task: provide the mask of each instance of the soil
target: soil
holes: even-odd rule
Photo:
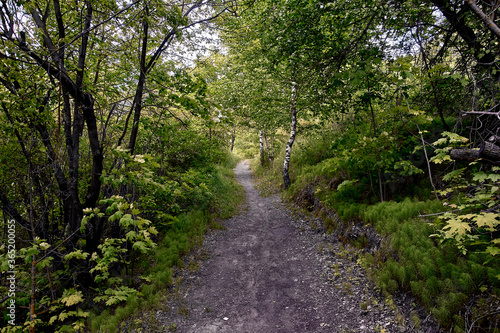
[[[145,331],[205,332],[301,332],[440,332],[432,319],[407,295],[396,296],[389,300],[383,298],[357,263],[353,250],[340,244],[333,235],[327,234],[320,221],[312,217],[294,213],[283,203],[278,195],[262,197],[254,186],[251,172],[247,161],[243,161],[234,169],[237,179],[247,192],[247,207],[241,214],[223,222],[224,230],[212,231],[205,237],[203,246],[192,254],[174,290],[162,309],[156,309],[153,313],[155,324]]]

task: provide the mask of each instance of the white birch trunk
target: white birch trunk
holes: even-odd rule
[[[259,152],[260,162],[263,167],[264,164],[264,147],[263,132],[261,129],[259,132]]]
[[[289,173],[289,164],[291,156],[291,152],[292,146],[295,140],[297,121],[296,117],[297,113],[296,104],[296,82],[292,82],[291,110],[292,119],[291,126],[290,138],[286,145],[286,149],[282,173],[284,186],[286,190],[291,184]]]

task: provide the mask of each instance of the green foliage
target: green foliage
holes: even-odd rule
[[[485,267],[482,266],[486,258],[485,254],[480,254],[462,257],[458,249],[448,244],[436,243],[429,237],[438,230],[434,226],[414,217],[420,214],[431,214],[442,210],[441,203],[436,201],[423,202],[406,200],[400,203],[388,202],[366,207],[362,210],[361,217],[366,221],[372,222],[381,234],[390,237],[390,248],[396,255],[398,261],[390,260],[384,263],[380,262],[368,261],[372,266],[366,266],[367,270],[376,266],[375,279],[382,290],[393,293],[398,289],[408,290],[412,292],[428,310],[432,312],[438,321],[444,328],[449,327],[454,323],[461,327],[460,321],[456,320],[454,316],[459,315],[462,309],[468,301],[471,294],[479,294],[481,286],[489,285],[498,288],[500,284],[494,277],[485,278]],[[500,273],[500,267],[496,263],[494,270]],[[396,289],[392,280],[398,284]]]
[[[387,295],[403,290],[412,293],[425,308],[436,317],[442,327],[449,329],[454,326],[456,331],[464,330],[463,310],[466,305],[470,307],[471,295],[480,295],[486,290],[498,290],[500,282],[497,276],[500,272],[500,264],[497,260],[497,240],[488,245],[480,242],[495,237],[498,215],[482,211],[491,207],[498,185],[495,173],[497,169],[470,172],[477,164],[461,169],[452,176],[444,177],[453,191],[439,192],[444,196],[467,187],[469,195],[460,194],[461,206],[468,205],[465,212],[453,211],[461,207],[455,200],[444,205],[441,201],[417,198],[375,203],[366,198],[371,195],[369,179],[347,157],[354,146],[364,149],[360,140],[371,143],[373,139],[359,138],[356,142],[346,134],[330,138],[334,143],[330,146],[324,144],[325,139],[307,142],[307,149],[300,150],[294,159],[295,181],[284,196],[294,200],[305,194],[315,196],[307,200],[309,205],[313,200],[334,210],[346,226],[350,220],[361,220],[374,227],[383,238],[382,246],[373,253],[360,255],[359,261],[379,288]],[[464,234],[484,234],[468,243],[474,251],[462,253],[453,239],[441,242],[430,236],[452,231],[452,225],[443,223],[449,220],[450,213],[472,229]],[[426,176],[401,153],[412,153],[406,148],[393,155],[400,182],[405,182],[405,178],[416,179]],[[279,173],[273,169],[266,174],[264,169],[256,173],[262,177],[260,182],[272,182],[271,177],[279,178]],[[445,133],[447,145],[450,141],[459,146],[463,146],[467,140],[450,133]],[[363,159],[370,160],[369,149],[355,158],[358,163],[365,163]],[[340,228],[335,220],[329,219],[325,222],[332,231]],[[475,191],[483,195],[477,199]],[[398,136],[394,142],[404,139]],[[424,219],[418,215],[430,215]],[[482,309],[489,313],[494,309]],[[451,213],[442,211],[451,209]],[[480,209],[474,214],[473,209]],[[456,179],[462,179],[457,184]]]
[[[444,202],[451,210],[442,215],[438,221],[440,228],[434,236],[438,238],[443,242],[453,242],[464,255],[470,250],[483,252],[492,256],[491,260],[497,261],[500,250],[499,244],[500,220],[498,216],[497,200],[500,183],[499,167],[481,169],[477,162],[471,162],[466,167],[453,170],[444,176],[443,180],[447,182],[447,186],[439,193],[453,203]],[[446,137],[436,141],[434,145],[445,145],[433,159],[434,163],[440,164],[450,159],[448,154],[452,147],[457,144],[462,145],[468,143],[467,139],[451,133],[444,133]]]
[[[246,159],[251,159],[259,154],[259,141],[258,132],[254,130],[245,130],[247,131],[242,131],[236,135],[235,146],[235,153],[236,153]]]
[[[237,208],[244,199],[243,191],[240,185],[235,184],[233,169],[239,158],[226,153],[221,164],[213,168],[204,169],[203,177],[211,180],[207,186],[212,194],[205,206],[187,206],[183,212],[172,215],[166,227],[160,220],[154,219],[152,223],[160,226],[159,240],[154,250],[153,255],[145,256],[141,254],[140,257],[143,264],[139,267],[143,283],[139,289],[122,286],[108,289],[94,300],[104,303],[108,306],[120,305],[112,316],[106,312],[100,314],[94,313],[91,318],[91,326],[93,331],[116,331],[124,319],[129,319],[139,309],[147,310],[159,304],[162,291],[172,285],[174,266],[183,267],[183,256],[188,253],[193,247],[198,246],[202,243],[203,234],[216,218],[226,218],[235,213]],[[193,169],[185,174],[185,179],[202,177],[202,173]],[[191,200],[192,193],[185,196]],[[164,190],[169,191],[168,186],[163,186]]]
[[[94,298],[94,302],[105,302],[105,306],[113,306],[122,302],[126,301],[129,297],[138,295],[138,290],[124,286],[119,286],[113,289],[109,289],[105,290],[105,295],[99,296]]]
[[[182,264],[181,255],[198,242],[209,218],[207,212],[228,216],[242,197],[229,177],[231,171],[214,165],[228,162],[225,149],[236,132],[236,149],[245,159],[258,155],[257,131],[263,130],[271,144],[266,148],[275,158],[261,186],[268,193],[279,190],[281,142],[289,128],[290,82],[297,82],[299,119],[297,144],[299,155],[292,155],[292,185],[285,195],[294,198],[307,191],[308,199],[335,208],[345,223],[354,218],[367,219],[391,240],[387,243],[400,254],[379,267],[379,286],[389,293],[401,288],[414,291],[442,324],[461,332],[464,322],[452,316],[465,302],[464,295],[496,288],[500,252],[498,206],[499,170],[474,164],[457,166],[449,173],[449,149],[466,145],[466,139],[448,130],[433,146],[428,144],[449,128],[472,128],[476,138],[497,133],[497,118],[457,118],[458,110],[492,110],[500,95],[498,83],[498,41],[467,6],[452,7],[447,1],[434,7],[410,1],[355,1],[275,0],[218,6],[152,1],[130,5],[113,1],[89,2],[12,1],[2,7],[0,83],[0,130],[4,139],[0,152],[0,191],[4,220],[15,215],[19,226],[16,233],[19,317],[26,321],[18,329],[76,331],[82,328],[87,306],[97,299],[99,310],[127,303],[102,314],[116,313],[106,329],[114,330],[139,302],[159,299],[154,290],[171,280],[172,266]],[[197,21],[206,19],[205,15],[217,18],[226,52],[214,52],[208,57],[198,57],[192,69],[160,55],[170,47],[182,42],[191,51],[195,45],[189,42]],[[434,224],[417,229],[416,210],[437,212],[443,208],[450,209]],[[429,183],[436,184],[447,206],[426,202],[430,195]],[[147,263],[156,251],[163,251],[161,271],[150,272]],[[479,7],[497,23],[495,3],[477,2]],[[11,267],[6,246],[0,249],[0,267],[3,273]],[[419,263],[404,248],[410,248],[424,259]],[[131,127],[140,132],[133,144]],[[122,148],[127,140],[135,155]],[[419,197],[424,206],[404,197]],[[33,307],[36,319],[26,319]],[[264,168],[254,165],[255,172],[263,174]],[[378,205],[374,202],[392,200],[398,201]],[[37,289],[35,299],[27,291]],[[426,165],[431,155],[434,166]],[[427,242],[429,232],[436,236]]]
[[[85,319],[89,316],[89,312],[84,311],[80,308],[78,308],[84,300],[82,292],[70,287],[69,289],[65,289],[61,299],[51,305],[51,312],[56,312],[56,310],[62,310],[59,314],[51,317],[48,323],[51,325],[56,323],[58,328],[57,328],[56,332],[73,332],[81,330],[85,327]],[[67,323],[71,321],[71,325]],[[44,303],[43,299],[41,303]],[[48,300],[44,300],[48,303]],[[78,304],[78,307],[74,306]]]

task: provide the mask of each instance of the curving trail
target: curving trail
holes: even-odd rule
[[[277,195],[262,198],[254,187],[248,162],[243,161],[235,169],[236,177],[246,190],[248,209],[243,213],[224,222],[227,230],[215,234],[211,240],[210,258],[202,263],[200,270],[192,277],[182,301],[187,316],[180,315],[175,309],[170,309],[170,315],[162,314],[160,319],[164,327],[175,327],[175,332],[194,332],[198,333],[215,332],[270,332],[372,332],[383,327],[387,332],[418,331],[399,328],[393,311],[385,306],[380,298],[376,307],[376,295],[359,276],[353,277],[346,290],[342,288],[341,276],[336,283],[337,274],[333,274],[333,265],[336,273],[348,275],[355,263],[333,259],[333,249],[326,255],[317,249],[327,236],[314,231],[304,232],[304,228],[309,226],[293,217]],[[367,307],[359,305],[365,299],[370,300]]]

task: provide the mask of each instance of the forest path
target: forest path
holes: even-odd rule
[[[235,168],[236,177],[246,190],[248,209],[241,214],[224,222],[226,230],[210,234],[204,242],[209,258],[202,262],[198,271],[189,275],[181,287],[175,304],[167,304],[164,311],[158,311],[156,317],[165,331],[206,333],[211,332],[267,332],[271,333],[282,332],[419,332],[408,325],[408,320],[402,327],[394,306],[385,304],[383,300],[370,286],[358,265],[347,255],[338,256],[342,251],[338,242],[332,241],[325,232],[312,226],[310,221],[294,217],[278,196],[262,197],[255,188],[247,161],[242,161]]]

